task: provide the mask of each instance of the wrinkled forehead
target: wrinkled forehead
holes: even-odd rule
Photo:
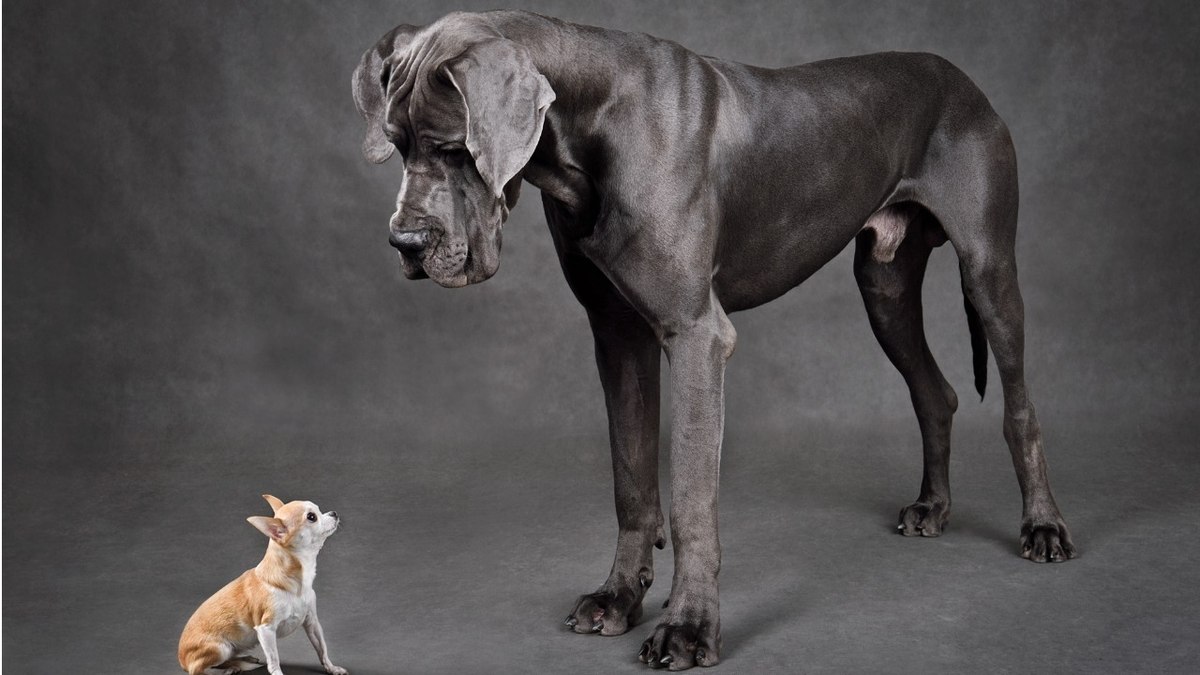
[[[467,126],[467,109],[463,98],[441,68],[446,63],[462,55],[473,42],[490,37],[470,25],[456,24],[440,27],[440,22],[424,28],[406,47],[392,54],[385,65],[382,82],[388,107],[385,128],[389,136],[404,153],[414,141],[428,137],[438,141],[463,141]]]

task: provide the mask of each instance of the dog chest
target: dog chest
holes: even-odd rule
[[[274,616],[277,636],[281,638],[291,634],[301,625],[308,614],[311,606],[311,591],[303,591],[299,594],[277,592],[275,596],[275,611]]]

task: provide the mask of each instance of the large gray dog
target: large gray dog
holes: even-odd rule
[[[580,597],[566,622],[577,633],[623,634],[636,619],[653,576],[652,547],[665,545],[657,479],[661,352],[667,353],[674,406],[671,433],[671,530],[675,566],[667,612],[640,649],[642,661],[674,670],[719,662],[717,503],[723,423],[723,373],[736,341],[728,313],[766,303],[799,284],[855,239],[855,273],[875,336],[908,383],[923,439],[924,475],[918,499],[901,511],[899,529],[905,536],[938,536],[950,512],[948,462],[951,421],[958,399],[929,352],[922,325],[921,284],[930,250],[949,240],[958,254],[974,356],[976,388],[983,394],[988,343],[998,363],[1005,405],[1004,429],[1022,492],[1021,556],[1039,562],[1067,560],[1076,553],[1047,481],[1039,426],[1023,376],[1023,311],[1014,258],[1018,195],[1014,150],[1006,127],[969,78],[942,58],[926,54],[888,53],[825,61],[786,69],[764,69],[698,55],[668,40],[572,24],[524,12],[502,12],[450,15],[426,27],[398,26],[366,52],[353,77],[354,98],[368,125],[363,150],[377,164],[400,150],[405,170],[389,232],[405,274],[454,288],[488,279],[498,268],[501,229],[524,179],[538,187],[561,265],[571,288],[588,313],[608,411],[619,535],[611,575],[597,591]]]

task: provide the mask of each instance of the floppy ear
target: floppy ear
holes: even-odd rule
[[[247,518],[248,522],[268,537],[277,542],[282,542],[287,535],[288,531],[287,527],[282,521],[277,518],[270,518],[263,516],[254,516]]]
[[[387,109],[386,92],[391,75],[389,59],[394,52],[405,47],[419,27],[401,24],[388,33],[374,46],[364,53],[352,77],[352,91],[357,109],[366,121],[367,127],[362,147],[365,158],[374,163],[383,163],[393,154],[394,148],[384,133]]]
[[[272,507],[273,513],[277,513],[279,509],[283,507],[282,501],[277,498],[273,496],[268,494],[261,495],[268,503]]]
[[[537,71],[526,48],[509,40],[498,38],[477,42],[460,57],[443,64],[444,72],[463,98],[467,111],[467,127],[466,146],[475,161],[478,170],[495,197],[501,198],[506,184],[523,168],[533,154],[541,134],[547,109],[556,97],[546,78]]]

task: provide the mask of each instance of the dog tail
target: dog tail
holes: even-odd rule
[[[985,393],[987,378],[987,363],[988,347],[986,337],[980,316],[967,295],[964,287],[964,303],[971,343],[975,388],[983,401]]]

